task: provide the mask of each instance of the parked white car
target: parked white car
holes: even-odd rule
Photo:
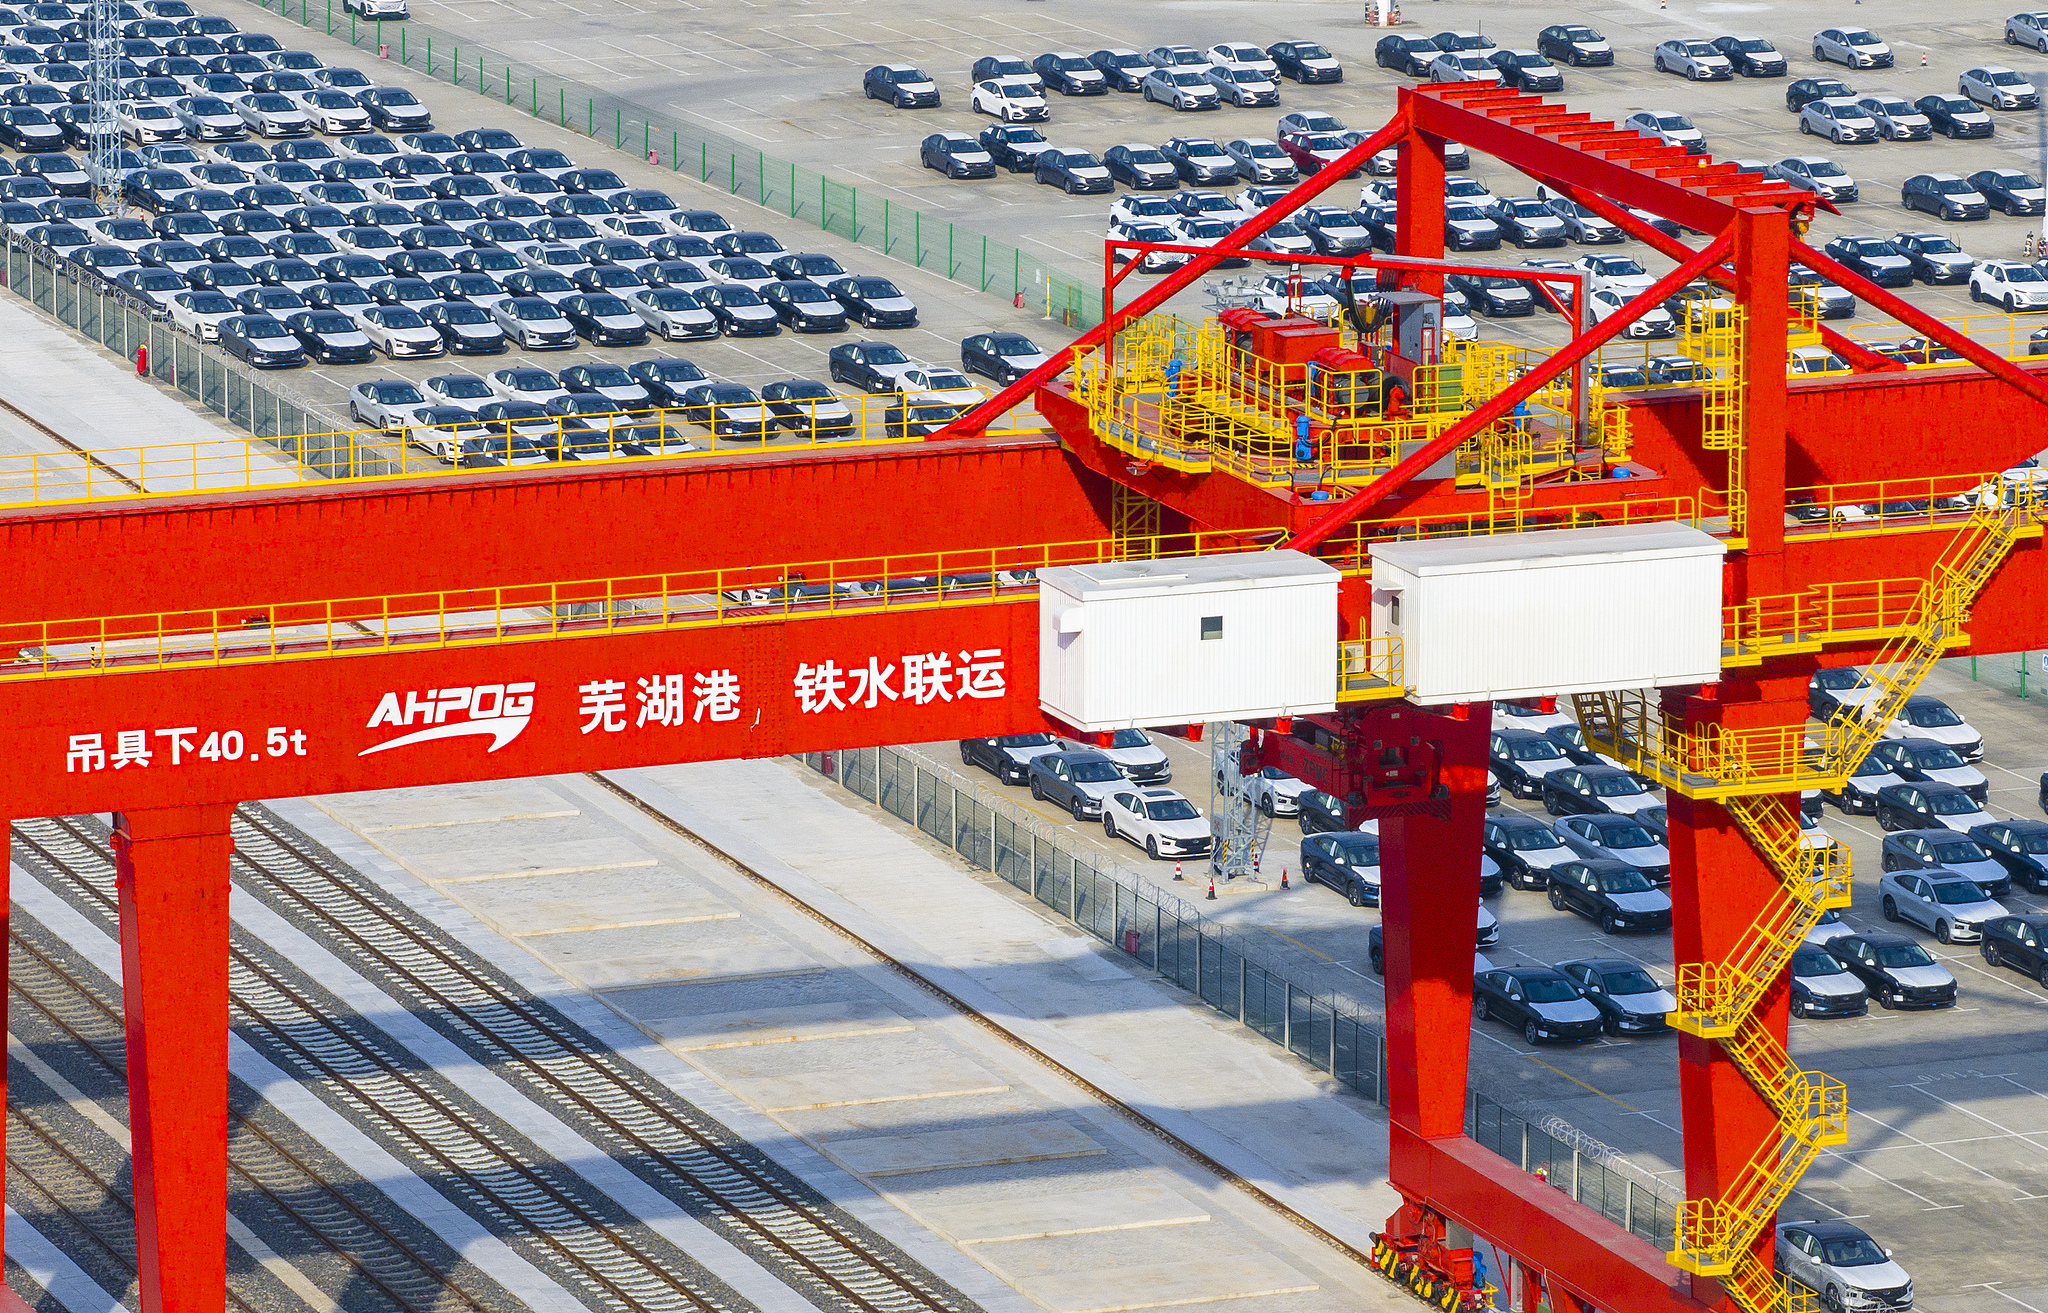
[[[1104,832],[1111,838],[1121,837],[1142,848],[1154,860],[1192,856],[1207,856],[1211,847],[1210,824],[1197,807],[1180,793],[1166,788],[1127,788],[1113,792],[1103,805]]]
[[[1044,121],[1050,117],[1049,107],[1042,94],[1032,83],[1020,78],[987,79],[976,84],[970,95],[970,108],[975,112],[989,115],[1006,122]]]

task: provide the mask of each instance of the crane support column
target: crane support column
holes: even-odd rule
[[[1396,170],[1396,252],[1402,256],[1440,259],[1444,256],[1445,189],[1444,138],[1412,129],[1399,141]],[[1442,275],[1434,272],[1420,272],[1409,276],[1416,290],[1441,295]]]
[[[1732,229],[1736,303],[1744,308],[1742,349],[1749,366],[1744,370],[1742,436],[1746,449],[1741,462],[1748,514],[1745,525],[1732,527],[1748,544],[1736,567],[1746,597],[1774,595],[1785,591],[1783,505],[1786,485],[1787,399],[1785,369],[1777,363],[1787,359],[1789,307],[1786,295],[1791,235],[1783,211],[1738,210]]]
[[[1434,800],[1383,815],[1383,950],[1388,996],[1412,999],[1411,1008],[1389,1008],[1387,1094],[1390,1118],[1425,1140],[1463,1135],[1476,929],[1480,866],[1491,703],[1471,704],[1466,720],[1401,707],[1400,746],[1415,736],[1441,750]]]
[[[116,813],[113,846],[117,870],[138,1264],[142,1313],[218,1313],[225,1303],[226,1132],[228,1059],[229,877],[232,804],[210,805]]]
[[[1734,957],[1760,913],[1780,891],[1781,877],[1722,805],[1687,797],[1675,789],[1668,791],[1674,960],[1679,963],[1724,962]],[[1782,1131],[1779,1115],[1718,1041],[1683,1033],[1678,1036],[1686,1198],[1727,1198],[1752,1159],[1776,1146]],[[1697,735],[1715,725],[1734,731],[1804,723],[1808,674],[1722,683],[1707,696],[1675,689],[1667,698],[1665,716]],[[1757,1002],[1750,1022],[1782,1049],[1787,1037],[1789,990],[1782,973]],[[1709,1304],[1720,1300],[1719,1283],[1711,1277],[1693,1276],[1693,1297]],[[1766,1269],[1770,1268],[1775,1235],[1766,1227],[1757,1239],[1755,1252]],[[1795,792],[1783,800],[1796,815],[1800,799]]]

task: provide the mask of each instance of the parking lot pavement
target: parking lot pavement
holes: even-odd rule
[[[787,330],[773,337],[666,343],[654,339],[643,347],[566,350],[395,362],[381,357],[366,365],[317,365],[265,374],[265,383],[286,395],[342,414],[346,388],[371,377],[421,379],[453,371],[483,374],[508,366],[531,365],[555,371],[577,362],[608,361],[622,364],[658,356],[692,359],[709,377],[753,385],[796,376],[827,382],[826,355],[834,345],[866,338],[890,341],[915,360],[958,367],[960,340],[974,333],[1000,329],[1022,331],[1046,349],[1072,339],[1073,333],[993,296],[975,296],[957,284],[728,194],[726,190],[611,147],[605,138],[592,139],[419,71],[376,59],[375,53],[243,4],[216,4],[200,8],[226,14],[247,30],[269,30],[290,48],[309,50],[330,65],[360,67],[381,82],[410,88],[433,112],[437,130],[456,132],[472,127],[505,127],[530,146],[560,148],[582,166],[615,170],[632,187],[664,190],[685,208],[717,209],[739,230],[771,231],[792,250],[833,255],[850,273],[885,275],[919,305],[918,327],[799,335]],[[708,432],[693,435],[701,445],[713,445]],[[716,445],[757,447],[719,439]]]
[[[1934,1013],[1872,1011],[1866,1018],[1790,1022],[1795,1060],[1846,1082],[1852,1114],[1850,1144],[1827,1152],[1810,1170],[1784,1216],[1850,1217],[1900,1254],[1927,1308],[1974,1312],[2014,1298],[2048,1309],[2023,1293],[2048,1279],[2036,1238],[2048,1197],[2048,992],[2015,972],[1988,968],[1975,945],[1944,946],[1908,928],[1961,982],[1958,1007]],[[1555,1113],[1681,1187],[1676,1037],[1604,1038],[1579,1047],[1531,1046],[1502,1025],[1475,1022],[1471,1052],[1473,1087],[1533,1116]],[[1208,915],[1260,938],[1305,986],[1340,993],[1375,1011],[1382,997],[1365,948],[1377,910],[1353,908],[1331,889],[1300,884],[1295,821],[1275,821],[1261,867],[1270,883],[1286,865],[1295,888],[1204,898],[1206,868],[1190,864],[1183,885],[1171,885],[1172,867],[1014,788],[971,769],[970,776],[1084,844],[1186,899]],[[1923,684],[1984,732],[1994,815],[2037,817],[2039,777],[2048,767],[2048,705],[1969,678],[1968,660],[1945,661]],[[1508,889],[1485,902],[1503,926],[1499,945],[1484,951],[1497,964],[1546,964],[1594,954],[1636,959],[1668,987],[1675,977],[1668,934],[1608,935],[1586,920],[1551,908],[1544,894]],[[1852,851],[1855,873],[1854,904],[1843,917],[1856,930],[1888,929],[1878,908],[1880,828],[1829,808],[1821,823]],[[1208,808],[1208,758],[1203,746],[1155,735],[1174,762],[1174,786]],[[2002,900],[2013,910],[2048,911],[2048,897],[2023,893]],[[956,761],[955,744],[920,746],[938,761]],[[1511,803],[1541,816],[1538,805]]]
[[[1175,135],[1273,136],[1277,112],[1323,110],[1364,131],[1385,122],[1408,79],[1374,66],[1371,50],[1386,30],[1360,25],[1355,4],[1157,6],[1133,0],[991,11],[939,10],[907,0],[868,0],[857,6],[794,6],[775,12],[741,6],[693,5],[657,30],[637,3],[609,2],[566,7],[539,0],[417,0],[421,17],[540,66],[723,132],[743,143],[1017,245],[1085,277],[1098,269],[1109,196],[1068,198],[1021,175],[951,182],[919,166],[917,144],[932,131],[978,132],[992,121],[967,109],[968,66],[979,55],[1128,48],[1306,36],[1324,43],[1346,66],[1342,84],[1307,87],[1283,82],[1280,108],[1178,113],[1129,93],[1074,99],[1053,94],[1045,135],[1058,146],[1099,152],[1120,141],[1156,142]],[[1617,121],[1640,109],[1675,110],[1693,117],[1717,159],[1775,160],[1790,155],[1827,154],[1857,177],[1863,198],[1814,224],[1813,245],[1850,232],[1945,231],[1974,255],[2016,257],[2036,220],[1995,215],[1982,222],[1947,224],[1898,208],[1898,185],[1916,172],[2008,166],[2040,172],[2041,142],[2034,113],[1999,113],[1993,139],[1835,146],[1799,132],[1783,98],[1788,81],[1815,75],[1839,76],[1860,94],[1954,92],[1958,73],[1983,62],[2048,73],[2048,57],[2001,43],[2002,21],[2013,5],[1971,0],[1933,10],[1843,9],[1840,14],[1783,6],[1734,6],[1679,0],[1668,9],[1611,0],[1559,10],[1443,0],[1410,8],[1404,34],[1477,29],[1509,45],[1529,44],[1545,22],[1577,19],[1599,27],[1617,50],[1614,68],[1566,70],[1563,97],[1574,109]],[[1650,53],[1660,39],[1731,32],[1768,36],[1788,56],[1788,77],[1701,84],[1652,71]],[[1810,36],[1827,19],[1870,23],[1898,54],[1896,69],[1855,73],[1811,59]],[[937,110],[896,110],[862,97],[860,74],[884,62],[914,62],[935,77],[945,101]],[[1562,341],[1562,325],[1541,316],[1482,324],[1482,334],[1531,345]],[[1496,161],[1475,155],[1473,174],[1501,194],[1530,194],[1533,183]],[[1907,298],[1938,314],[1964,314],[1969,302],[1959,290],[1917,288]],[[1627,249],[1657,273],[1670,266],[1633,242]],[[1478,258],[1510,265],[1532,253],[1508,249]],[[1330,193],[1356,205],[1355,182]]]

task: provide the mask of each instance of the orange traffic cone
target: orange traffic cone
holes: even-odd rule
[[[1923,52],[1920,58],[1920,66],[1924,68],[1928,66],[1928,57],[1927,53]]]
[[[1217,896],[1213,871],[1209,881],[1207,896],[1207,900],[1216,900]]]
[[[1182,867],[1182,863],[1176,862],[1174,870],[1173,880],[1178,882],[1183,880]]]
[[[1288,869],[1283,867],[1282,877],[1280,887],[1284,892],[1290,889]]]

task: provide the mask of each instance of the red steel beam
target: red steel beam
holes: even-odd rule
[[[1395,118],[1330,164],[1305,178],[1283,197],[1232,231],[1213,248],[1207,248],[1180,269],[1167,274],[1161,281],[1070,344],[1052,353],[1046,362],[952,422],[933,436],[934,440],[974,435],[1070,365],[1078,352],[1101,343],[1124,324],[1148,314],[1228,258],[1234,258],[1246,244],[1338,182],[1408,131],[1405,114],[1397,112]]]
[[[1957,351],[1964,358],[2043,405],[2048,407],[2048,386],[2004,358],[1829,257],[1795,240],[1792,251],[1808,266],[1830,277],[1839,285],[1916,331]]]
[[[1559,373],[1581,361],[1625,330],[1627,326],[1725,257],[1731,247],[1731,237],[1725,233],[1588,332],[1579,337],[1424,446],[1337,507],[1287,544],[1294,550],[1311,552],[1342,526],[1351,522],[1491,423],[1505,415]]]

